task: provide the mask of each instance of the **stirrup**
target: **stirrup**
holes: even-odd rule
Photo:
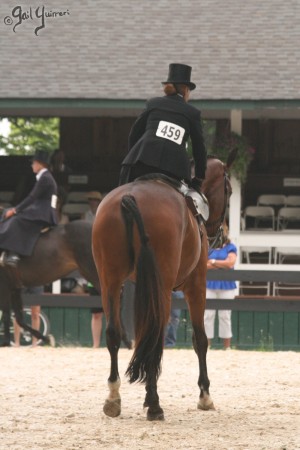
[[[193,189],[188,188],[183,194],[185,196],[186,202],[188,206],[193,213],[195,217],[200,216],[205,223],[208,220],[209,214],[209,207],[207,199],[204,194],[200,193],[199,193]]]
[[[15,267],[13,268],[17,267],[18,264],[20,260],[20,256],[15,253],[10,252],[5,258],[4,260],[4,264],[8,266]]]

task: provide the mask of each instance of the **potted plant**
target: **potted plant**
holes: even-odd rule
[[[222,161],[226,161],[228,155],[231,150],[236,148],[238,150],[236,158],[233,164],[231,169],[231,173],[239,180],[241,184],[245,183],[247,176],[248,168],[250,164],[253,159],[255,153],[255,149],[250,145],[246,137],[236,134],[238,133],[230,132],[216,138],[212,149],[212,153],[216,156]]]

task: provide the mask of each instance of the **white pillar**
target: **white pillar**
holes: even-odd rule
[[[243,111],[234,109],[235,110],[231,110],[230,116],[231,124],[231,131],[236,133],[240,135],[242,134],[242,112]]]
[[[238,251],[238,257],[240,258],[239,240],[240,234],[240,227],[241,205],[241,185],[239,181],[232,175],[231,176],[232,194],[230,199],[229,220],[229,225],[230,235],[231,239],[237,247]],[[242,133],[242,110],[232,110],[230,118],[231,118],[231,131],[241,135]]]
[[[239,181],[232,175],[230,179],[232,188],[232,194],[230,198],[229,221],[230,238],[238,248],[240,233],[240,226],[241,204],[241,186]]]

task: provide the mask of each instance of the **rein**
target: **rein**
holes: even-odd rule
[[[229,180],[228,175],[226,171],[224,171],[224,203],[222,212],[220,217],[216,220],[212,222],[207,221],[206,226],[206,228],[210,228],[216,226],[218,223],[218,227],[216,235],[211,237],[208,237],[209,249],[213,249],[222,246],[224,242],[223,225],[225,218],[228,201],[231,194],[231,191],[228,189],[229,185]]]

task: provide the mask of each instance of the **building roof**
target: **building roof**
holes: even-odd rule
[[[47,0],[44,12],[53,17],[45,17],[45,27],[35,35],[35,28],[40,26],[41,21],[42,5],[37,11],[31,0],[22,2],[22,12],[29,16],[12,31],[18,20],[11,15],[18,1],[0,2],[0,60],[1,70],[0,99],[85,99],[142,100],[161,93],[161,81],[166,80],[169,62],[187,63],[193,67],[192,78],[198,88],[191,94],[194,100],[291,100],[300,98],[300,2],[296,0],[248,1],[226,0],[136,0]],[[5,25],[11,17],[14,25]],[[57,11],[65,14],[53,16]]]

